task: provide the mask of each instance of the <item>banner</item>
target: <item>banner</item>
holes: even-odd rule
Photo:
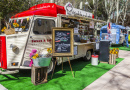
[[[80,15],[80,16],[92,18],[92,13],[88,12],[78,9],[74,8],[70,2],[69,2],[65,5],[66,15]]]
[[[89,28],[94,28],[94,21],[90,21]]]
[[[111,34],[111,23],[109,21],[107,24],[107,33],[110,34]]]

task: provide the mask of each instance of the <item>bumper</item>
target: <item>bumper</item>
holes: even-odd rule
[[[2,70],[1,68],[0,73],[1,74],[14,74],[19,72],[19,70]]]

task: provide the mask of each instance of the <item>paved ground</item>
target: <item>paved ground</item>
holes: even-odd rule
[[[130,51],[126,51],[120,50],[119,53],[119,57],[122,58],[126,58],[117,65],[109,71],[103,75],[98,79],[96,80],[91,84],[82,90],[130,90]]]
[[[2,85],[0,83],[0,90],[9,90],[7,89]]]

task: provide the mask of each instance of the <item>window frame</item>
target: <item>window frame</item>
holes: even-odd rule
[[[31,16],[27,17],[22,17],[14,18],[10,18],[10,20],[15,21],[13,20],[21,19],[25,19],[30,18],[29,27],[27,31],[24,31],[20,32],[20,31],[17,33],[28,33],[30,30],[31,25],[33,17]]]
[[[55,23],[54,27],[56,27],[56,20],[53,18],[43,18],[37,17],[39,18],[35,18],[34,21],[33,25],[32,32],[34,35],[51,35],[52,34],[52,30],[50,34],[38,34],[34,33],[34,31],[35,21],[39,19],[47,20],[51,20],[54,21],[54,25]]]

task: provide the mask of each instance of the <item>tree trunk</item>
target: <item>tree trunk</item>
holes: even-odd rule
[[[93,12],[95,18],[97,18],[97,14],[96,16],[97,12],[96,14],[97,10],[97,5],[96,4],[97,0],[93,0],[94,9]]]
[[[107,22],[110,22],[110,15],[109,13]]]
[[[117,2],[115,3],[117,3],[116,7],[117,13],[116,20],[116,24],[118,24],[118,20],[119,14],[119,0],[117,0]]]
[[[126,0],[125,6],[124,15],[123,19],[122,24],[124,27],[125,17],[126,19],[126,15],[127,11],[126,13],[128,5],[128,0]]]

